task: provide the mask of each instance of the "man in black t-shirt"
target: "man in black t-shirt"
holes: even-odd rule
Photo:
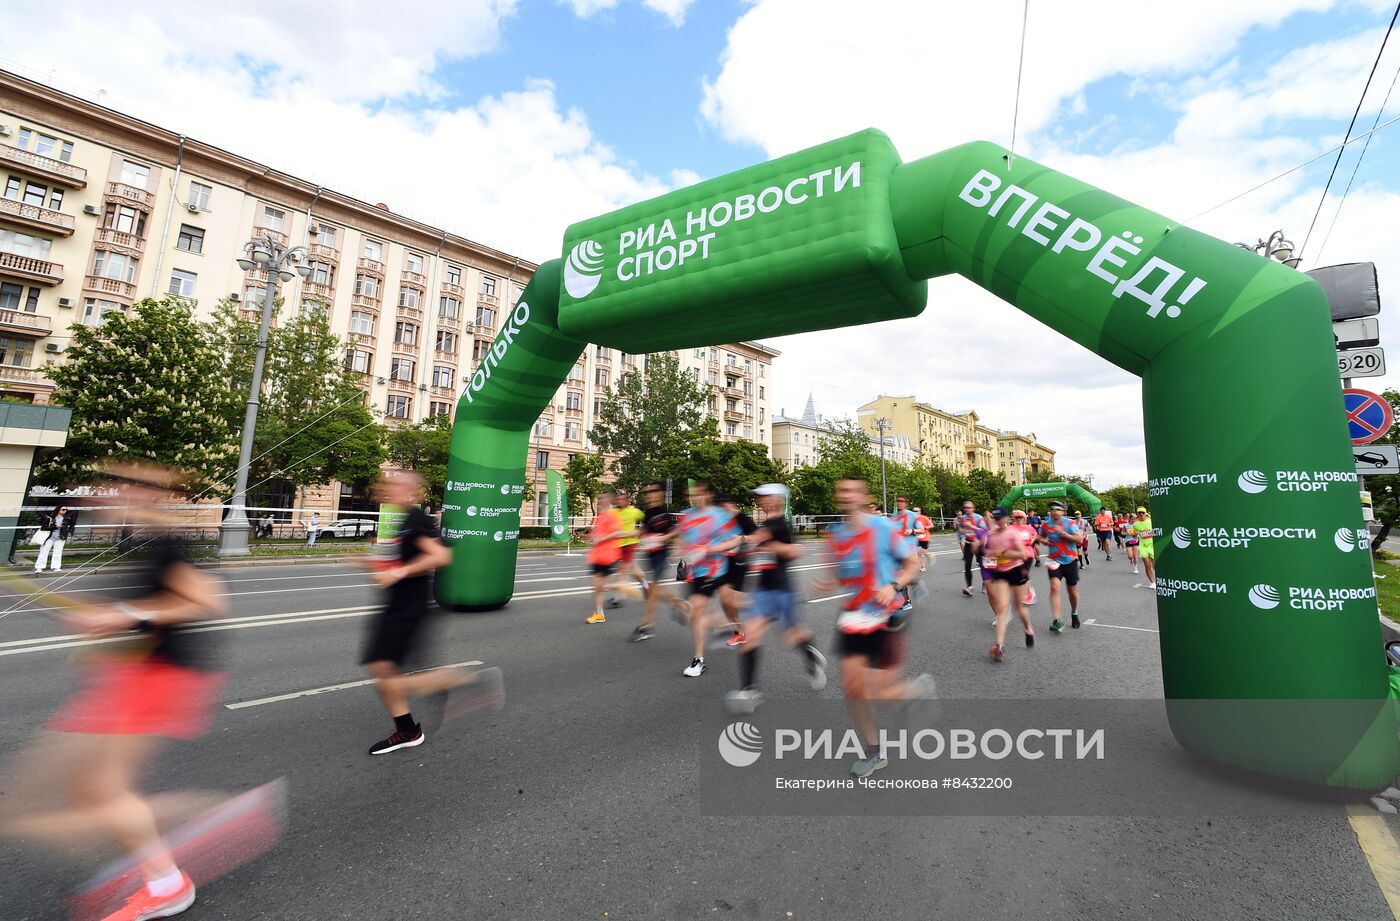
[[[747,641],[740,621],[740,615],[747,605],[744,589],[746,578],[749,570],[747,558],[747,542],[741,542],[737,547],[727,553],[728,565],[720,591],[721,607],[733,632],[726,642],[729,647],[738,647]],[[715,503],[733,516],[734,525],[742,537],[746,538],[756,532],[758,528],[751,517],[739,507],[737,499],[731,494],[721,493],[715,496]]]
[[[644,516],[638,543],[639,551],[645,555],[645,561],[638,561],[649,574],[641,623],[633,633],[633,642],[640,642],[652,638],[655,609],[658,600],[664,600],[677,608],[683,620],[687,611],[686,603],[661,584],[669,565],[669,545],[674,536],[677,524],[675,517],[665,506],[664,487],[660,482],[650,482],[643,487]]]
[[[424,483],[415,473],[391,470],[383,476],[376,491],[379,501],[406,510],[397,535],[397,562],[373,572],[373,580],[388,591],[384,606],[371,618],[362,664],[368,668],[385,707],[395,724],[395,732],[368,749],[373,756],[423,744],[426,736],[421,725],[413,719],[408,702],[409,695],[426,696],[433,721],[439,724],[447,716],[449,695],[468,684],[478,693],[471,710],[482,706],[500,707],[503,701],[503,680],[499,668],[487,668],[471,674],[459,668],[440,668],[404,675],[401,668],[414,650],[429,614],[432,572],[452,562],[452,551],[442,543],[436,523],[419,507]]]
[[[813,690],[820,690],[826,685],[825,658],[812,643],[812,633],[798,618],[797,600],[788,573],[789,562],[802,556],[802,549],[794,540],[790,524],[783,512],[789,489],[781,484],[767,484],[755,490],[758,504],[765,514],[764,523],[744,539],[749,547],[748,567],[758,573],[758,584],[744,622],[745,643],[739,648],[740,689],[726,694],[726,704],[732,712],[753,712],[763,698],[757,687],[757,674],[761,641],[770,625],[775,624],[782,629],[784,642],[802,656]]]

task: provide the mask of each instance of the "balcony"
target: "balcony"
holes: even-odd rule
[[[451,297],[457,298],[459,301],[464,300],[465,296],[464,288],[460,285],[448,283],[444,282],[441,286],[442,294]]]
[[[450,400],[455,396],[453,387],[433,386],[430,389],[430,395],[434,397]]]
[[[85,189],[87,184],[87,170],[68,163],[10,146],[0,146],[0,161],[17,171],[54,181],[73,189]]]
[[[256,307],[244,306],[239,308],[238,313],[239,319],[251,322],[260,326],[261,322],[262,309],[261,306]],[[278,325],[278,316],[275,312],[270,318],[269,327],[275,329]]]
[[[136,287],[134,283],[128,282],[122,280],[93,275],[86,275],[84,283],[85,290],[116,297],[129,303],[135,300],[136,293]]]
[[[303,281],[303,296],[310,298],[321,298],[328,302],[334,300],[334,287],[329,284],[325,284],[309,281]]]
[[[418,353],[418,349],[416,345],[394,341],[392,348],[393,354],[411,357],[417,357]]]
[[[118,182],[108,182],[104,199],[121,204],[136,205],[149,213],[153,207],[154,201],[154,195],[148,191]]]
[[[112,250],[129,255],[138,256],[144,252],[144,239],[136,235],[106,228],[98,228],[94,234],[94,243],[105,249]]]
[[[460,315],[454,316],[445,316],[439,313],[437,319],[437,323],[439,327],[450,327],[455,328],[459,327],[461,320]]]
[[[388,381],[388,386],[391,391],[411,393],[416,391],[416,386],[413,381],[391,377]]]
[[[321,260],[338,263],[340,256],[340,252],[336,247],[318,243],[312,243],[308,245],[308,252],[311,259],[316,260]]]
[[[63,266],[60,264],[11,253],[0,252],[0,274],[6,274],[48,285],[57,285],[63,281]]]
[[[357,270],[370,273],[383,277],[385,267],[383,262],[365,257],[360,257],[357,261]]]
[[[347,333],[346,339],[348,343],[362,345],[368,348],[373,349],[375,345],[375,337],[371,334],[351,331]]]
[[[353,294],[351,300],[352,307],[359,309],[365,309],[377,311],[380,309],[380,300],[378,296],[374,296],[363,294]]]
[[[741,422],[745,420],[745,415],[742,411],[732,410],[724,410],[723,417],[725,421]]]
[[[74,220],[72,216],[53,210],[5,198],[0,198],[0,219],[25,228],[63,236],[71,236],[74,231]]]
[[[396,306],[397,315],[403,319],[413,320],[419,322],[423,321],[423,311],[419,308],[403,306]]]
[[[426,276],[422,273],[405,270],[401,272],[401,283],[414,286],[422,289],[426,288]]]
[[[478,305],[483,306],[489,306],[494,307],[499,306],[499,296],[492,294],[479,294],[477,300]]]
[[[27,385],[32,387],[55,388],[54,382],[35,369],[15,367],[6,365],[0,365],[0,384],[10,384],[15,383]]]
[[[36,338],[42,338],[51,334],[52,326],[50,318],[27,312],[4,309],[0,309],[0,331],[9,335],[30,336]]]
[[[285,247],[288,242],[288,237],[285,232],[274,229],[261,226],[254,226],[252,234],[252,240],[261,240],[265,237],[271,238],[276,243],[280,246]]]

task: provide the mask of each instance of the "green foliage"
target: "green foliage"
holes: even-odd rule
[[[832,515],[840,513],[835,504],[834,489],[837,479],[849,476],[864,478],[870,485],[871,496],[877,503],[881,501],[880,458],[870,449],[870,436],[853,421],[844,419],[826,423],[819,447],[819,459],[816,464],[799,468],[790,475],[794,513],[806,515]],[[928,516],[936,518],[944,487],[940,476],[949,472],[917,464],[908,466],[886,459],[885,474],[889,511],[893,511],[896,497],[903,494],[913,507],[921,507]]]
[[[617,456],[611,464],[616,486],[635,494],[641,483],[665,477],[662,471],[682,463],[687,456],[718,438],[718,425],[707,413],[709,391],[692,377],[672,352],[648,355],[644,374],[636,372],[622,374],[609,391],[589,435],[592,444],[603,453]]]
[[[134,304],[130,313],[110,312],[99,329],[75,324],[67,361],[50,371],[57,385],[54,401],[74,411],[66,448],[54,453],[39,473],[39,482],[57,486],[91,479],[95,465],[108,458],[142,458],[186,469],[207,486],[223,483],[227,492],[236,466],[240,425],[231,427],[228,420],[239,418],[245,397],[229,388],[224,355],[209,326],[194,319],[189,301],[171,296],[160,300],[145,299]]]
[[[1105,508],[1111,509],[1115,514],[1126,513],[1132,514],[1139,506],[1148,507],[1148,485],[1145,481],[1138,484],[1123,484],[1114,486],[1099,493]]]
[[[443,498],[450,447],[452,426],[450,416],[440,414],[413,425],[401,426],[390,431],[387,440],[388,459],[398,468],[414,471],[423,478],[430,501],[435,505],[440,504]]]
[[[595,500],[603,486],[602,477],[604,470],[604,461],[601,455],[590,453],[577,453],[569,460],[563,471],[568,499],[569,512],[571,516],[581,515],[595,507]]]
[[[1382,527],[1382,533],[1373,542],[1373,547],[1379,547],[1390,532],[1400,521],[1400,476],[1394,475],[1371,476],[1365,475],[1364,488],[1371,492],[1373,509],[1377,521]],[[1385,390],[1382,395],[1391,405],[1393,412],[1400,418],[1400,391],[1392,390]],[[1400,444],[1400,430],[1393,428],[1390,432],[1376,441],[1375,444]]]
[[[673,504],[683,507],[686,503],[685,486],[688,479],[707,479],[716,493],[732,493],[741,506],[752,507],[752,489],[765,483],[785,482],[787,477],[780,464],[772,459],[763,445],[744,440],[724,442],[711,438],[696,443],[689,452],[669,458],[656,468],[657,475],[649,478],[663,481],[669,476],[673,482]]]

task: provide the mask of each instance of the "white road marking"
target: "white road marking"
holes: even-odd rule
[[[1086,624],[1099,627],[1107,627],[1115,629],[1119,629],[1142,632],[1158,633],[1161,631],[1150,628],[1142,628],[1129,626],[1106,624],[1093,621],[1085,621]]]
[[[233,703],[224,705],[226,709],[235,710],[278,702],[340,690],[347,689],[374,684],[374,679],[365,679],[268,697]],[[483,664],[479,659],[437,667],[447,668],[476,666]]]
[[[809,599],[806,603],[813,604],[848,597],[851,593],[843,593],[835,595],[829,596],[823,598]]]

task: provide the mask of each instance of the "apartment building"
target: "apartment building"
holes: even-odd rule
[[[710,387],[709,413],[718,423],[721,438],[726,441],[749,440],[771,448],[772,416],[773,362],[782,353],[758,342],[745,342],[680,350],[678,356],[682,367],[687,368],[696,380]]]
[[[975,468],[1001,473],[1016,482],[1011,470],[1019,471],[1022,457],[1028,461],[1027,471],[1053,470],[1054,451],[1038,442],[1033,434],[1028,438],[1012,432],[1004,432],[984,424],[976,411],[949,412],[919,401],[913,396],[882,396],[858,408],[857,419],[862,428],[874,435],[879,433],[878,419],[885,419],[884,431],[905,437],[917,455],[924,463],[936,463],[965,475]]]
[[[791,418],[780,412],[774,419],[772,426],[772,457],[790,470],[820,462],[823,445],[830,436],[815,408],[813,399],[810,395],[801,418]],[[883,455],[887,461],[909,465],[918,461],[918,453],[906,436],[887,431],[883,437]],[[868,437],[868,448],[872,455],[877,457],[882,455],[881,437],[877,434]]]
[[[1014,484],[1022,484],[1032,475],[1054,472],[1054,451],[1039,443],[1035,433],[1022,434],[1014,431],[1001,431],[998,437],[998,472]]]
[[[243,271],[236,263],[249,240],[265,238],[309,248],[311,274],[279,284],[284,316],[296,311],[322,310],[346,345],[345,367],[360,375],[368,406],[390,424],[404,424],[454,412],[457,400],[537,266],[528,260],[355,198],[16,75],[0,72],[0,395],[47,404],[55,387],[45,368],[63,359],[74,323],[98,327],[112,311],[126,311],[138,299],[173,294],[190,299],[207,316],[221,299],[233,299],[251,317],[259,312],[268,280],[264,270]],[[588,449],[586,434],[610,383],[637,358],[590,346],[536,428],[531,461],[562,470],[570,454]],[[768,386],[774,350],[744,342],[716,349],[721,361],[747,362],[744,392],[756,381],[759,389],[732,412],[722,399],[713,404],[722,431],[766,442]],[[269,501],[331,511],[370,509],[363,484],[334,484]]]

